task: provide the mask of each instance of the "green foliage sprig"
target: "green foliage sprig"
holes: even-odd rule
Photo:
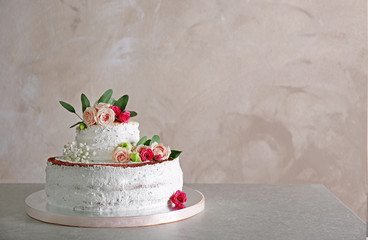
[[[129,96],[128,95],[124,95],[115,102],[114,105],[115,106],[119,107],[122,111],[124,111],[128,102],[129,98]]]
[[[105,91],[103,95],[98,99],[97,103],[108,103],[110,100],[112,96],[113,92],[113,91],[114,90],[110,89],[106,91]]]
[[[183,152],[181,151],[175,150],[171,150],[171,155],[170,153],[169,159],[174,159],[178,157],[179,157],[179,155]]]
[[[85,111],[87,107],[90,107],[90,103],[87,97],[83,92],[81,95],[82,111],[83,112]]]
[[[136,146],[142,145],[146,142],[147,138],[147,136],[143,136],[137,143]]]
[[[124,95],[117,100],[117,101],[112,97],[113,91],[112,89],[108,89],[108,90],[104,92],[100,98],[95,102],[95,105],[99,103],[107,103],[120,108],[122,112],[125,111],[129,99],[129,95]],[[82,121],[80,121],[70,127],[71,128],[76,126],[79,124],[80,129],[84,129],[86,127],[83,123],[83,119],[76,112],[74,107],[68,103],[67,103],[63,101],[59,101],[60,104],[67,110],[77,115]],[[86,95],[82,92],[81,96],[82,114],[89,106],[90,108],[90,102]],[[138,115],[135,111],[129,111],[130,113],[130,117],[134,117]]]

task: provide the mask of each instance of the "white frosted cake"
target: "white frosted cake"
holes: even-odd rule
[[[86,96],[82,94],[83,119],[74,126],[78,125],[75,140],[64,146],[63,156],[48,159],[46,170],[46,188],[47,202],[50,207],[64,208],[79,211],[104,212],[127,211],[135,211],[160,208],[171,206],[173,203],[180,208],[186,200],[185,193],[181,192],[183,184],[183,174],[179,162],[180,151],[172,150],[167,146],[160,143],[160,138],[156,135],[149,139],[145,136],[140,139],[139,135],[138,122],[129,119],[136,116],[135,112],[125,110],[128,99],[126,95],[116,101],[111,98],[112,90],[107,90],[93,107],[89,106],[89,102]],[[64,102],[59,102],[69,111],[75,113],[75,109],[70,105]]]

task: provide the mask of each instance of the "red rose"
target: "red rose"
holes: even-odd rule
[[[140,146],[136,146],[132,148],[132,152],[138,152],[140,154],[143,149],[145,149],[150,148],[148,146],[144,145],[138,145]]]
[[[124,111],[122,112],[118,115],[118,119],[117,120],[123,123],[128,123],[128,122],[130,118],[130,112],[128,111]]]
[[[186,206],[182,205],[187,201],[187,197],[185,193],[179,190],[177,190],[170,198],[170,200],[174,205],[175,203],[175,207],[181,209],[179,208],[183,208]]]
[[[117,116],[121,113],[121,109],[119,107],[115,106],[111,106],[110,108],[115,112],[115,116]]]
[[[140,153],[140,157],[142,161],[152,161],[154,157],[154,154],[152,150],[148,148],[147,149],[143,149]]]

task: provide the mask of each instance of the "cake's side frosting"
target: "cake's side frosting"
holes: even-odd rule
[[[118,167],[98,165],[92,166],[73,166],[54,164],[48,160],[46,171],[46,191],[48,204],[52,206],[67,208],[75,210],[94,211],[130,211],[150,209],[166,206],[171,195],[177,190],[181,190],[183,185],[183,174],[179,162],[178,157],[177,159],[145,165],[137,167]]]
[[[96,155],[90,156],[90,160],[96,162],[111,162],[114,149],[120,144],[124,142],[131,142],[134,146],[139,140],[139,123],[134,121],[130,121],[129,123],[121,123],[112,125],[104,126],[93,125],[83,130],[76,129],[76,139],[77,144],[84,143],[89,147],[92,152],[95,152]]]

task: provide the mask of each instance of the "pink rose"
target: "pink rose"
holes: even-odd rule
[[[130,112],[128,111],[124,111],[122,112],[118,115],[118,119],[117,120],[123,123],[128,123],[128,122],[130,118]]]
[[[141,160],[144,161],[152,161],[154,157],[154,155],[153,151],[149,148],[141,150],[140,155]]]
[[[160,155],[162,156],[162,160],[164,160],[168,159],[171,153],[171,151],[169,147],[166,147],[162,144],[157,144],[157,142],[154,142],[152,145],[152,149],[154,153],[154,155]]]
[[[113,154],[113,161],[119,163],[128,163],[130,160],[131,150],[128,148],[117,147],[114,151]]]
[[[97,111],[102,108],[110,108],[111,106],[111,104],[105,103],[99,103],[94,106],[97,110]]]
[[[93,107],[87,107],[83,113],[83,121],[87,126],[88,127],[89,127],[95,124],[96,122],[96,114],[97,112],[95,108]]]
[[[111,124],[112,123],[115,121],[115,112],[110,108],[100,108],[97,113],[96,118],[96,122],[98,125],[102,125],[102,126]]]
[[[157,161],[162,160],[162,156],[160,153],[159,155],[155,155],[154,158],[154,160],[159,160]]]
[[[132,148],[132,152],[136,152],[141,153],[142,150],[150,148],[148,146],[144,145],[138,145],[140,146],[136,146]]]
[[[183,208],[186,206],[182,205],[187,201],[187,197],[185,193],[179,190],[177,190],[170,198],[170,200],[172,203],[176,205],[176,207],[181,208],[179,207]]]
[[[117,116],[121,113],[121,109],[119,107],[115,106],[111,106],[110,108],[115,112],[115,116]]]

